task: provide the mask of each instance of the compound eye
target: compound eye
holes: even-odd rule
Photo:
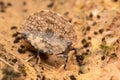
[[[22,33],[22,37],[25,39],[27,39],[27,34],[26,33]]]

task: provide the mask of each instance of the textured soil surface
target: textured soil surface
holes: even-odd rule
[[[0,80],[120,80],[120,25],[120,0],[0,0]],[[73,46],[77,49],[78,54],[74,54],[74,51],[70,51],[68,54],[69,58],[68,57],[68,62],[65,70],[63,67],[65,63],[65,58],[56,56],[54,55],[41,55],[41,63],[37,64],[35,64],[36,58],[33,57],[36,52],[31,51],[25,48],[26,44],[21,41],[19,35],[17,36],[18,32],[21,28],[27,17],[33,13],[41,11],[42,10],[50,10],[60,14],[72,24],[75,31],[77,35],[77,40],[74,44]],[[30,60],[28,59],[31,58]]]

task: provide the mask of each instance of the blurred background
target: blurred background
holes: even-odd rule
[[[120,64],[119,66],[120,60],[120,31],[120,0],[0,0],[0,80],[120,80]],[[45,63],[35,66],[30,65],[34,64],[34,60],[29,62],[25,62],[25,60],[29,58],[31,55],[33,53],[20,48],[25,48],[18,42],[19,38],[17,38],[17,40],[14,39],[16,35],[17,31],[19,31],[26,18],[33,13],[41,11],[42,10],[50,10],[60,14],[72,24],[75,31],[77,35],[78,39],[75,45],[73,46],[78,49],[78,53],[76,58],[74,55],[70,55],[73,57],[70,57],[68,65],[66,70],[59,71],[59,68],[54,66],[43,64]],[[59,58],[57,61],[58,65],[60,62]],[[51,64],[54,63],[51,60]],[[55,57],[51,57],[52,59]],[[83,47],[82,49],[80,48]]]

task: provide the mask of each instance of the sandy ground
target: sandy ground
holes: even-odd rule
[[[120,80],[120,42],[120,10],[119,12],[120,6],[120,0],[0,0],[0,80]],[[30,15],[41,10],[50,10],[58,13],[62,15],[72,24],[74,29],[75,29],[78,39],[76,43],[74,43],[74,47],[77,48],[78,53],[74,56],[74,51],[70,51],[69,56],[68,62],[65,71],[63,68],[64,62],[65,64],[65,59],[63,58],[52,55],[51,56],[47,56],[47,58],[43,56],[42,61],[40,64],[35,64],[35,58],[33,58],[29,61],[25,61],[32,56],[35,52],[30,51],[25,49],[22,49],[24,44],[20,41],[19,43],[17,38],[16,40],[15,34],[18,30],[19,31],[26,18]]]

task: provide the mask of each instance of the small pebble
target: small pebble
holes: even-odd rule
[[[2,5],[3,7],[4,3],[3,1],[2,1],[0,1],[0,5]]]
[[[92,25],[94,26],[98,23],[95,22],[94,21]]]
[[[47,7],[52,8],[54,6],[54,2],[52,0],[50,4],[49,3]]]
[[[16,37],[21,33],[18,32],[14,32],[16,33],[13,33],[12,37]]]
[[[21,53],[25,53],[27,51],[24,49],[18,48],[18,52]]]
[[[88,40],[91,40],[91,37],[88,37]]]
[[[72,21],[72,19],[69,19],[70,24]]]
[[[84,40],[86,39],[82,39],[81,43],[84,44],[88,41]]]
[[[113,2],[118,2],[118,0],[113,0]]]
[[[76,80],[75,76],[73,75],[71,75],[70,78],[72,80]]]
[[[12,62],[15,63],[17,62],[17,59],[13,59]]]
[[[17,29],[17,26],[13,26],[12,25],[11,30],[16,29]]]
[[[1,9],[0,12],[4,13],[6,11],[3,9]]]
[[[97,15],[97,18],[100,19],[100,15]]]
[[[100,33],[102,34],[104,30],[105,29],[100,29],[99,32]]]
[[[103,56],[102,55],[101,60],[104,60],[105,58],[105,56]]]
[[[116,57],[118,56],[114,53],[113,53],[109,56],[112,58]]]
[[[78,73],[83,74],[83,71],[81,70],[78,71],[80,72]]]
[[[24,45],[20,45],[20,46],[22,49],[26,47]]]
[[[90,52],[90,50],[88,49],[85,51]]]
[[[103,43],[105,41],[105,37],[103,37],[102,40]]]
[[[27,4],[24,0],[23,5],[25,6]]]
[[[42,80],[46,80],[45,75],[44,77],[43,75]]]
[[[83,47],[85,48],[89,47],[90,43],[91,42],[88,42],[84,44]]]
[[[95,35],[97,35],[99,33],[95,31],[94,34]]]
[[[16,37],[14,41],[14,43],[18,43],[20,41],[21,37]]]
[[[11,3],[7,3],[8,6],[12,6],[12,4]]]
[[[93,14],[91,12],[89,16],[91,19],[93,16]]]
[[[23,12],[27,12],[27,9],[24,9]]]
[[[88,55],[88,52],[85,52],[82,54],[87,55]]]
[[[87,26],[86,30],[89,31],[90,31],[90,26]]]
[[[70,12],[65,12],[64,14],[66,17],[69,13]]]
[[[84,60],[84,56],[82,55],[76,55],[76,58],[77,62],[82,61]]]

